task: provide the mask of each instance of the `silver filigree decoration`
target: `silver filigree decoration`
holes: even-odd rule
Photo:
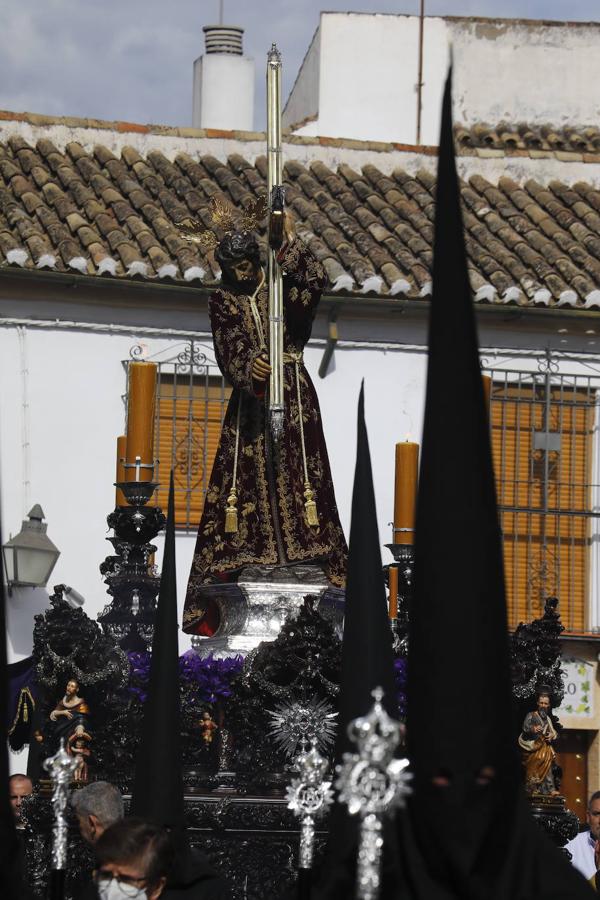
[[[274,444],[277,445],[281,438],[283,432],[284,416],[283,409],[275,408],[270,411],[270,420],[271,434]]]
[[[296,759],[296,766],[300,777],[292,780],[287,789],[286,797],[289,807],[301,821],[299,858],[299,868],[304,869],[312,868],[314,852],[315,820],[324,813],[333,801],[332,782],[326,778],[329,763],[317,750],[315,741],[309,750],[303,750]]]
[[[46,759],[43,764],[44,768],[48,771],[53,784],[53,792],[52,801],[54,816],[52,847],[52,868],[56,870],[67,870],[67,848],[68,832],[66,812],[69,785],[73,775],[79,763],[76,757],[69,755],[65,749],[65,742],[63,737],[58,751],[55,755]]]
[[[326,699],[320,700],[314,695],[310,700],[280,703],[273,711],[266,710],[271,719],[270,731],[278,747],[290,758],[294,757],[298,751],[302,751],[314,743],[319,751],[326,751],[332,746],[335,735],[337,713]]]
[[[379,894],[381,857],[383,846],[382,828],[384,816],[394,809],[405,805],[405,797],[412,792],[409,783],[412,775],[405,771],[408,765],[408,759],[394,759],[394,753],[401,739],[401,724],[389,717],[382,705],[383,691],[379,686],[372,692],[375,702],[367,716],[355,719],[348,725],[348,734],[352,742],[357,745],[358,753],[345,753],[342,765],[337,767],[338,776],[335,787],[339,790],[339,802],[346,804],[351,815],[361,815],[357,871],[357,888],[356,895],[359,900],[376,900]]]

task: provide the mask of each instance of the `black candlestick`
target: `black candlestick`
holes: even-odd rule
[[[130,505],[117,507],[107,518],[107,523],[114,531],[114,536],[108,539],[113,545],[115,553],[105,559],[100,568],[112,600],[98,616],[98,620],[105,631],[111,635],[123,649],[133,651],[144,651],[151,645],[157,596],[160,580],[149,561],[156,548],[151,542],[165,525],[165,516],[160,508],[147,505],[158,485],[154,482],[129,481],[116,483]]]

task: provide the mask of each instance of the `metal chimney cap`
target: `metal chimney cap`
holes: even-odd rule
[[[243,28],[236,26],[212,25],[203,27],[203,31],[205,35],[205,52],[208,54],[220,54],[243,55],[242,37],[244,32]]]

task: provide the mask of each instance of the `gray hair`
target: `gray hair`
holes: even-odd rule
[[[88,785],[72,793],[70,799],[71,806],[77,815],[84,816],[95,815],[102,827],[107,828],[124,817],[124,806],[123,799],[118,789],[113,785],[104,781],[99,781]]]

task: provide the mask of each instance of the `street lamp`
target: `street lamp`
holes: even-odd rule
[[[29,521],[23,521],[21,531],[2,546],[5,571],[9,588],[14,585],[40,587],[45,586],[61,552],[46,535],[47,524],[43,523],[44,514],[40,505],[36,504],[28,514]]]

